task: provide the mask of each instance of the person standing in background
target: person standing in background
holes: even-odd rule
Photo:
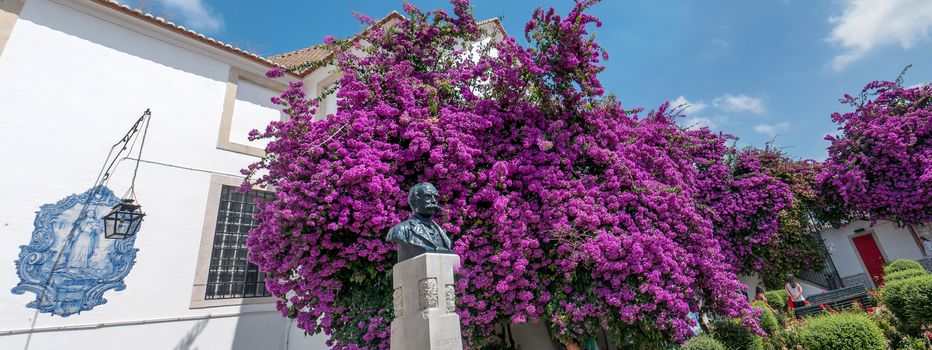
[[[800,283],[794,277],[789,275],[786,280],[785,289],[790,298],[794,308],[800,307],[805,305],[805,298],[803,295],[803,289]]]

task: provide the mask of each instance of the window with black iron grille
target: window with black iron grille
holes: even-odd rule
[[[258,223],[253,217],[257,210],[254,204],[256,199],[266,201],[274,199],[274,193],[265,191],[252,190],[244,193],[237,191],[235,187],[223,185],[221,194],[216,226],[211,255],[207,282],[205,299],[221,299],[263,297],[271,295],[265,288],[265,273],[259,271],[256,265],[248,262],[247,255],[246,240],[249,230],[255,227]]]

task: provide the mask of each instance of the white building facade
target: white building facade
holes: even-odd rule
[[[326,57],[329,53],[315,46],[266,59],[209,39],[183,28],[104,0],[0,0],[0,163],[8,169],[0,179],[4,200],[0,201],[0,260],[8,267],[0,269],[0,295],[0,349],[326,349],[324,336],[308,336],[278,312],[263,285],[263,275],[246,261],[245,234],[252,225],[252,199],[270,195],[262,190],[244,194],[232,190],[244,180],[239,171],[264,155],[262,142],[249,142],[247,134],[283,117],[269,99],[287,86],[287,80],[302,80],[309,95],[321,95],[340,77],[327,67],[279,79],[267,79],[263,73],[279,64],[288,66]],[[68,229],[81,218],[69,218],[75,199],[90,191],[107,152],[147,108],[153,112],[135,186],[137,197],[148,215],[130,248],[128,272],[117,277],[120,288],[106,289],[98,298],[76,299],[114,273],[105,269],[114,259],[112,244],[92,229],[83,232],[87,238],[68,240]],[[928,228],[899,227],[889,222],[858,222],[821,232],[843,286],[872,285],[879,265],[897,259],[915,259],[931,265],[917,237],[932,235]],[[556,349],[542,325],[514,325],[514,338],[527,349]],[[118,161],[107,187],[118,196],[129,187],[135,159]],[[44,285],[44,293],[23,279],[23,269],[57,269],[71,274]],[[80,243],[85,249],[84,259],[71,254],[60,260],[55,253]],[[336,110],[335,96],[324,99],[318,118]],[[752,275],[741,279],[752,290],[760,281]],[[825,288],[806,283],[806,295],[822,292]],[[402,17],[393,13],[381,21],[383,25]],[[485,24],[504,32],[497,20]],[[41,293],[49,302],[33,304]]]
[[[923,264],[928,270],[932,271],[932,258],[924,249],[921,237],[932,240],[932,230],[927,226],[901,226],[889,221],[879,221],[873,224],[868,221],[856,221],[840,227],[823,229],[821,235],[841,282],[845,286],[864,285],[870,288],[876,287],[882,280],[884,264],[901,259],[916,260]]]
[[[304,79],[310,92],[317,91],[318,82],[336,80],[324,70],[274,81],[263,76],[275,63],[105,0],[0,0],[0,161],[7,165],[0,186],[6,198],[0,202],[0,258],[5,266],[0,273],[0,325],[0,349],[326,349],[324,336],[308,336],[278,312],[264,287],[262,274],[246,261],[245,234],[252,225],[252,198],[267,195],[260,191],[246,195],[231,190],[243,181],[239,171],[263,155],[263,144],[248,141],[247,133],[283,116],[268,99],[283,90],[289,79]],[[74,200],[90,190],[110,147],[119,140],[146,108],[153,112],[134,188],[146,216],[138,235],[123,257],[130,257],[126,276],[115,276],[111,263],[118,260],[113,240],[105,239],[93,226],[67,239],[76,212]],[[119,197],[129,186],[136,161],[125,158],[117,163],[107,187]],[[32,271],[62,271],[46,285],[22,277]],[[112,276],[125,287],[106,290],[96,298],[90,290]],[[48,301],[37,304],[42,312],[31,306],[41,293]],[[51,259],[68,246],[64,259]]]
[[[913,226],[901,226],[889,221],[882,220],[872,223],[870,221],[858,220],[839,227],[828,227],[819,232],[818,236],[825,244],[828,260],[826,269],[819,271],[806,271],[796,276],[804,289],[804,296],[819,294],[831,290],[846,287],[863,286],[869,289],[881,286],[884,278],[883,265],[896,260],[915,260],[932,273],[932,251],[926,251],[923,238],[932,241],[932,226],[927,225]]]
[[[301,80],[308,95],[319,96],[341,77],[329,66],[272,79],[264,76],[268,69],[324,59],[330,53],[318,46],[264,58],[209,38],[172,23],[106,0],[0,0],[0,161],[9,165],[0,182],[5,198],[0,204],[0,259],[7,267],[0,270],[0,295],[0,349],[326,349],[326,336],[309,336],[279,312],[264,286],[264,275],[246,259],[245,238],[253,225],[254,199],[268,198],[272,192],[257,190],[245,194],[233,190],[245,180],[239,171],[264,156],[264,142],[248,140],[249,133],[285,116],[269,100],[286,88],[289,80]],[[104,238],[99,222],[132,183],[146,216],[136,237],[121,242]],[[104,190],[93,186],[109,150],[147,109],[152,110],[143,147],[133,142],[127,154],[118,159]],[[542,325],[520,325],[514,327],[514,338],[533,349],[555,348]],[[334,95],[323,99],[318,119],[336,110]],[[495,19],[480,23],[492,29],[504,35],[502,25]],[[377,25],[390,25],[402,16],[392,12]]]

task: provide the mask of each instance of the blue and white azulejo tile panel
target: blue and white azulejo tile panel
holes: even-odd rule
[[[34,221],[34,229],[29,244],[20,246],[21,250],[16,266],[20,281],[11,291],[15,294],[34,293],[37,298],[26,306],[64,317],[89,310],[108,301],[102,295],[110,289],[118,291],[125,289],[124,279],[132,269],[138,249],[134,248],[135,236],[120,240],[104,238],[103,218],[120,200],[106,186],[98,186],[80,194],[73,194],[55,203],[41,206]]]

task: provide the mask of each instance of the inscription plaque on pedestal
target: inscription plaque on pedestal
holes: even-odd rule
[[[395,317],[391,324],[391,350],[462,350],[460,319],[455,310],[454,268],[459,267],[460,259],[456,254],[425,253],[396,264],[393,268],[393,280]]]
[[[440,209],[437,190],[431,183],[420,183],[410,189],[407,199],[414,215],[407,220],[394,226],[387,235],[386,240],[397,244],[398,262],[393,268],[393,306],[395,317],[391,324],[391,350],[462,350],[461,330],[459,317],[455,312],[454,268],[459,268],[460,258],[451,251],[452,243],[441,226],[432,220]]]

